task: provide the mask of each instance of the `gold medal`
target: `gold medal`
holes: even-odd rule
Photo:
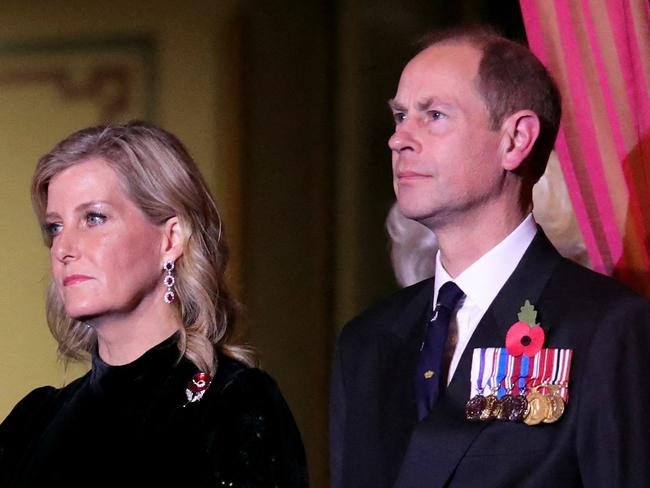
[[[564,412],[565,408],[565,403],[561,396],[557,393],[561,387],[557,385],[545,385],[548,389],[550,391],[550,395],[545,396],[549,399],[549,410],[546,417],[543,421],[545,423],[553,423],[560,419]]]
[[[528,408],[523,421],[528,425],[536,425],[542,422],[548,415],[550,408],[550,403],[548,398],[537,390],[535,387],[527,396]]]

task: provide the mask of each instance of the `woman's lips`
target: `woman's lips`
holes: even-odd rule
[[[91,279],[91,277],[83,275],[76,274],[67,277],[64,279],[63,284],[65,286],[71,286],[85,281]]]

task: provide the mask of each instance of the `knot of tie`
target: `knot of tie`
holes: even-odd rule
[[[435,309],[434,310],[433,320],[439,321],[439,313],[443,308],[447,313],[444,315],[449,315],[455,308],[459,301],[464,295],[463,291],[452,281],[445,282],[439,290]]]

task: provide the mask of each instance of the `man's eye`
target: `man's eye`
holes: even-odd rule
[[[62,224],[58,223],[50,223],[46,222],[43,226],[43,229],[46,235],[50,237],[54,237],[60,233],[63,227]]]
[[[428,113],[431,118],[435,120],[439,120],[444,118],[447,116],[441,112],[434,110],[431,111],[428,112]]]
[[[86,220],[88,224],[88,225],[93,226],[103,224],[106,220],[106,216],[102,214],[95,212],[91,212],[86,215]]]
[[[394,122],[396,125],[401,123],[402,122],[406,119],[406,115],[404,113],[400,112],[394,112],[393,115]]]

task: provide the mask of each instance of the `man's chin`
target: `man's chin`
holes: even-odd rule
[[[414,220],[420,222],[424,220],[428,220],[429,218],[433,217],[435,213],[432,209],[421,206],[404,204],[398,202],[399,209],[403,216],[409,219]]]
[[[447,218],[449,214],[446,212],[434,211],[428,208],[429,212],[422,209],[408,209],[402,210],[400,207],[400,210],[405,217],[422,225],[434,232],[443,227],[448,223],[449,219]]]

